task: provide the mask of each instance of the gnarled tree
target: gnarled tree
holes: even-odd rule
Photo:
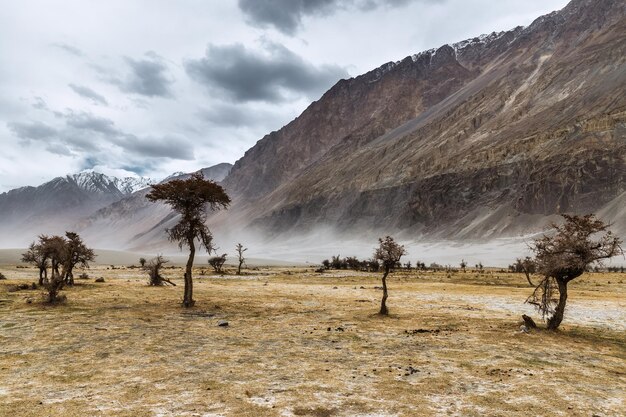
[[[388,293],[386,279],[391,270],[397,265],[401,258],[406,252],[403,245],[397,244],[391,236],[386,236],[384,239],[379,237],[379,247],[375,249],[374,255],[374,259],[381,262],[384,272],[382,277],[383,291],[383,295],[381,303],[380,314],[383,315],[388,315],[388,309],[386,305],[386,301],[388,297]]]
[[[204,179],[202,173],[195,173],[186,179],[177,179],[164,183],[151,186],[152,190],[145,196],[151,202],[163,201],[180,214],[180,220],[173,228],[166,230],[170,240],[178,243],[181,249],[186,245],[189,249],[189,255],[184,276],[185,285],[183,303],[184,307],[192,307],[195,302],[193,298],[193,290],[192,271],[196,248],[196,240],[210,253],[213,249],[211,232],[205,224],[207,207],[213,210],[227,208],[230,203],[230,198],[221,186],[212,181]]]
[[[531,247],[536,255],[535,260],[536,270],[545,277],[527,301],[537,307],[547,321],[547,327],[551,330],[556,330],[562,322],[568,295],[567,290],[568,283],[583,274],[590,264],[610,258],[623,253],[620,239],[614,236],[606,224],[590,214],[585,216],[569,215],[562,215],[565,221],[560,225],[552,224],[553,233],[542,237],[535,240]]]

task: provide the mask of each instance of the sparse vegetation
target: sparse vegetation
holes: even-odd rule
[[[223,273],[223,267],[227,259],[227,254],[223,254],[220,256],[215,256],[208,259],[208,262],[210,266],[214,269],[215,273],[219,274]]]
[[[175,286],[177,285],[170,280],[161,275],[161,270],[165,264],[170,262],[161,255],[157,255],[156,257],[151,260],[143,266],[144,269],[148,275],[149,279],[148,283],[152,286],[161,286],[167,284],[165,283]]]

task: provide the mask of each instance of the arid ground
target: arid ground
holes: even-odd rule
[[[418,416],[441,415],[476,416],[626,416],[626,274],[587,274],[572,283],[568,307],[562,329],[556,333],[520,331],[520,315],[527,312],[540,319],[530,306],[522,304],[531,291],[523,275],[489,271],[485,273],[401,272],[390,276],[389,317],[378,317],[380,274],[343,271],[316,273],[311,269],[264,268],[246,271],[245,277],[195,274],[195,308],[181,309],[182,269],[167,269],[165,274],[179,285],[175,287],[149,288],[140,269],[96,267],[87,271],[90,278],[65,291],[67,303],[53,307],[42,303],[42,290],[16,290],[16,285],[35,281],[37,270],[3,265],[0,270],[8,279],[0,282],[0,416]],[[229,321],[227,327],[217,326],[221,320]],[[104,283],[93,282],[102,275]]]

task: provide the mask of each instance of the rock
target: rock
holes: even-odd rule
[[[229,322],[225,320],[222,320],[218,321],[218,326],[221,327],[227,327],[229,326]]]
[[[101,277],[94,280],[96,281],[94,282],[99,283],[104,283],[105,281],[103,277]]]

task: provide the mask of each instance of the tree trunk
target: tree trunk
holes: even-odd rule
[[[237,274],[237,275],[241,275],[241,268],[243,261],[239,261],[238,269]]]
[[[44,285],[44,282],[47,281],[47,273],[45,268],[39,268],[39,285]]]
[[[559,291],[559,301],[554,314],[548,321],[548,330],[556,330],[560,325],[563,319],[567,298],[567,282],[561,279],[556,279]]]
[[[64,278],[64,274],[58,274],[58,266],[55,268],[53,265],[52,271],[52,275],[50,280],[47,285],[48,293],[48,302],[53,303],[57,302],[59,291],[63,288],[65,283]]]
[[[69,286],[73,286],[74,284],[74,280],[73,273],[71,269],[70,268],[66,274],[66,284]]]
[[[190,251],[189,257],[186,266],[186,271],[184,277],[184,292],[183,307],[192,307],[195,302],[193,299],[193,289],[192,274],[192,270],[195,254],[195,246],[193,237],[188,239],[188,243]]]
[[[386,301],[388,297],[388,293],[387,289],[386,280],[387,277],[389,272],[389,268],[385,268],[385,270],[384,274],[382,278],[383,290],[383,295],[381,303],[381,306],[379,314],[384,315],[388,315],[388,310],[386,305]]]
[[[532,281],[530,278],[530,273],[526,270],[524,270],[524,273],[530,286],[535,287],[537,287],[536,286]]]

